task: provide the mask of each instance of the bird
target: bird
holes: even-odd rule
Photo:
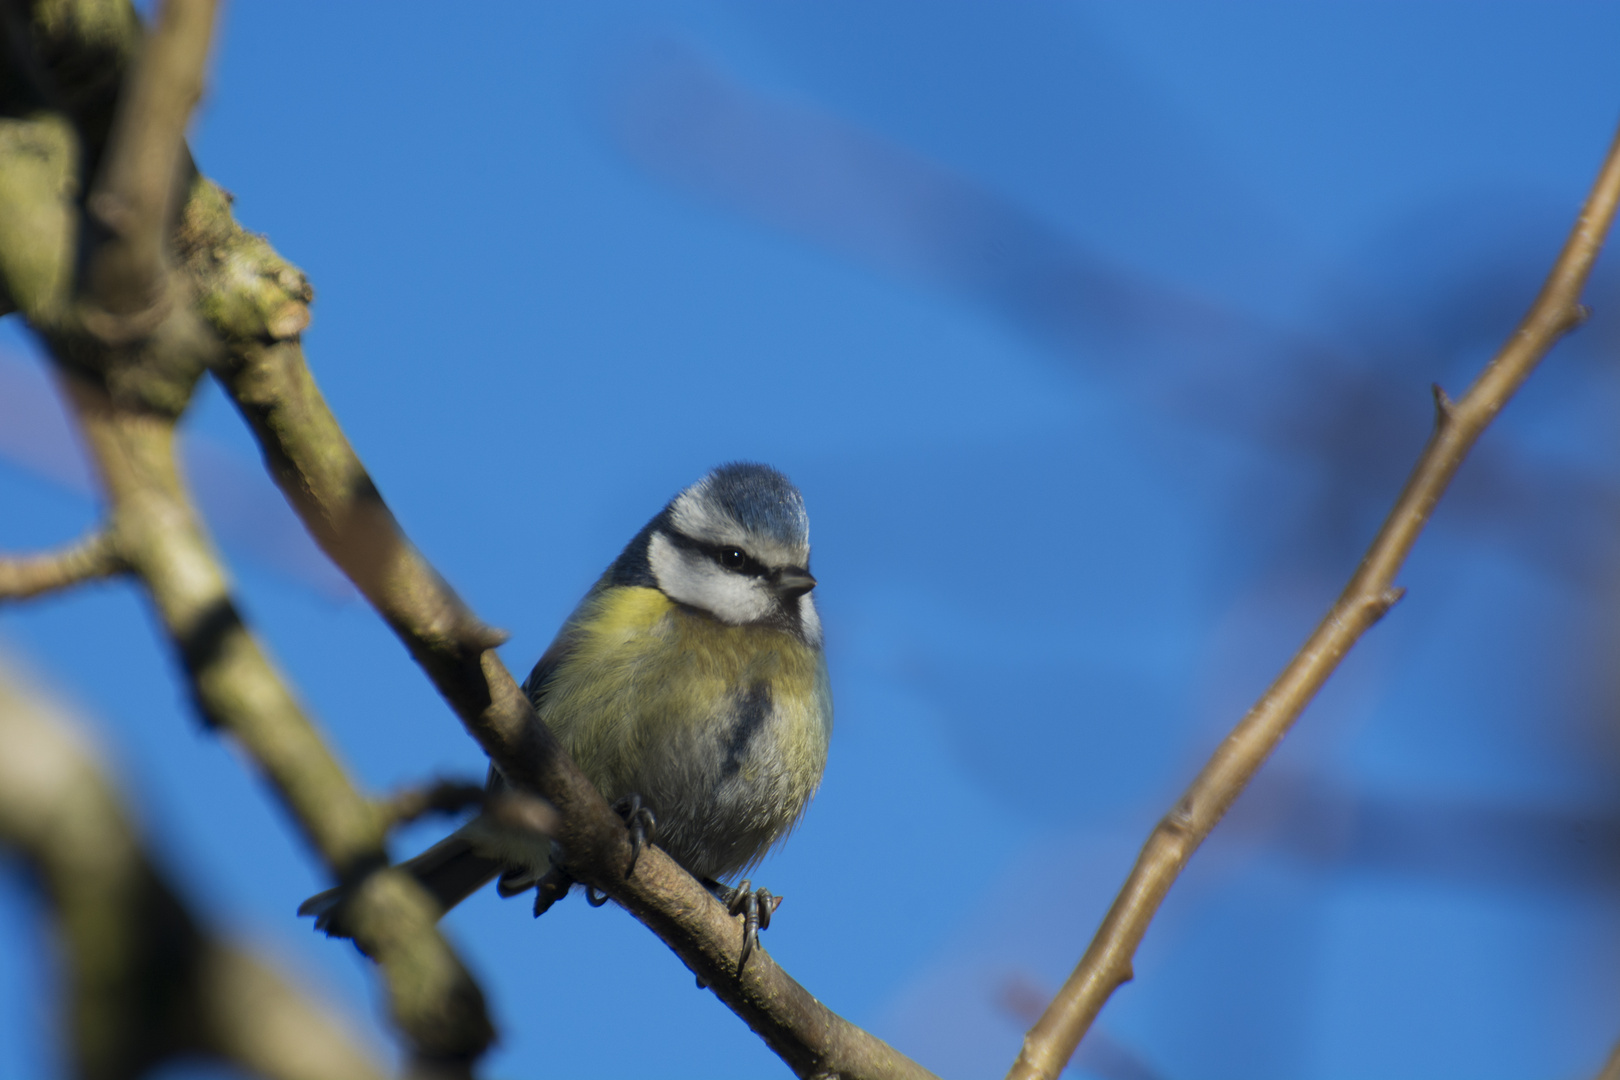
[[[795,827],[822,781],[833,722],[832,697],[811,571],[808,518],[801,493],[780,471],[763,464],[736,462],[718,466],[675,496],[631,540],[571,613],[523,685],[534,708],[587,778],[625,819],[633,841],[629,874],[644,842],[655,843],[745,921],[739,965],[745,962],[782,898],[745,880],[736,888],[724,882],[750,870]],[[503,897],[535,889],[537,917],[575,884],[545,838],[500,824],[487,811],[400,867],[421,881],[444,913],[493,879]],[[316,928],[344,938],[341,886],[305,900],[298,914],[317,916]],[[486,787],[486,807],[508,786],[492,764]],[[606,899],[587,887],[587,900],[598,907]]]

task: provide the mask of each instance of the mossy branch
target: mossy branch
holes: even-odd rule
[[[28,249],[0,252],[0,270],[9,296],[30,298],[24,312],[49,348],[109,502],[107,514],[119,561],[144,585],[180,661],[200,715],[242,745],[334,877],[360,881],[352,914],[359,941],[383,966],[392,1012],[418,1060],[452,1072],[465,1072],[493,1038],[480,991],[435,926],[439,911],[409,875],[383,870],[388,813],[357,790],[237,612],[224,573],[175,465],[175,425],[220,343],[197,310],[191,277],[173,272],[172,207],[194,188],[182,134],[207,52],[211,6],[196,0],[170,0],[158,14],[158,31],[144,51],[127,3],[110,6],[101,0],[38,0],[25,23],[37,59],[33,97],[63,103],[63,112],[29,120],[0,161],[0,236],[24,237]],[[66,178],[78,161],[93,171],[99,216],[81,278],[54,261],[85,228],[86,212]],[[23,578],[70,577],[79,570],[60,560],[16,567]],[[15,19],[7,19],[8,46],[15,44]],[[35,222],[32,235],[17,220]]]

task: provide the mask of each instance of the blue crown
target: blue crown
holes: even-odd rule
[[[808,519],[801,493],[788,478],[775,469],[762,464],[738,462],[718,466],[690,489],[697,496],[712,504],[749,531],[769,537],[785,545],[799,546],[808,543]]]

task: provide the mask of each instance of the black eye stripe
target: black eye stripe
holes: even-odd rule
[[[727,571],[753,577],[767,577],[770,573],[769,569],[737,545],[729,544],[713,544],[697,540],[679,533],[672,532],[667,534],[672,543],[683,549],[703,553]],[[741,556],[741,562],[737,561],[733,553]]]
[[[706,551],[723,569],[753,577],[763,577],[768,575],[769,570],[739,547],[727,545],[701,545],[700,550]]]

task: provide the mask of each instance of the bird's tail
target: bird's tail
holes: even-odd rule
[[[503,868],[502,861],[479,853],[470,839],[457,832],[398,866],[417,879],[433,897],[442,915],[495,877]],[[299,906],[298,915],[316,917],[315,927],[333,937],[353,937],[344,917],[344,905],[348,892],[344,885],[311,896]]]

